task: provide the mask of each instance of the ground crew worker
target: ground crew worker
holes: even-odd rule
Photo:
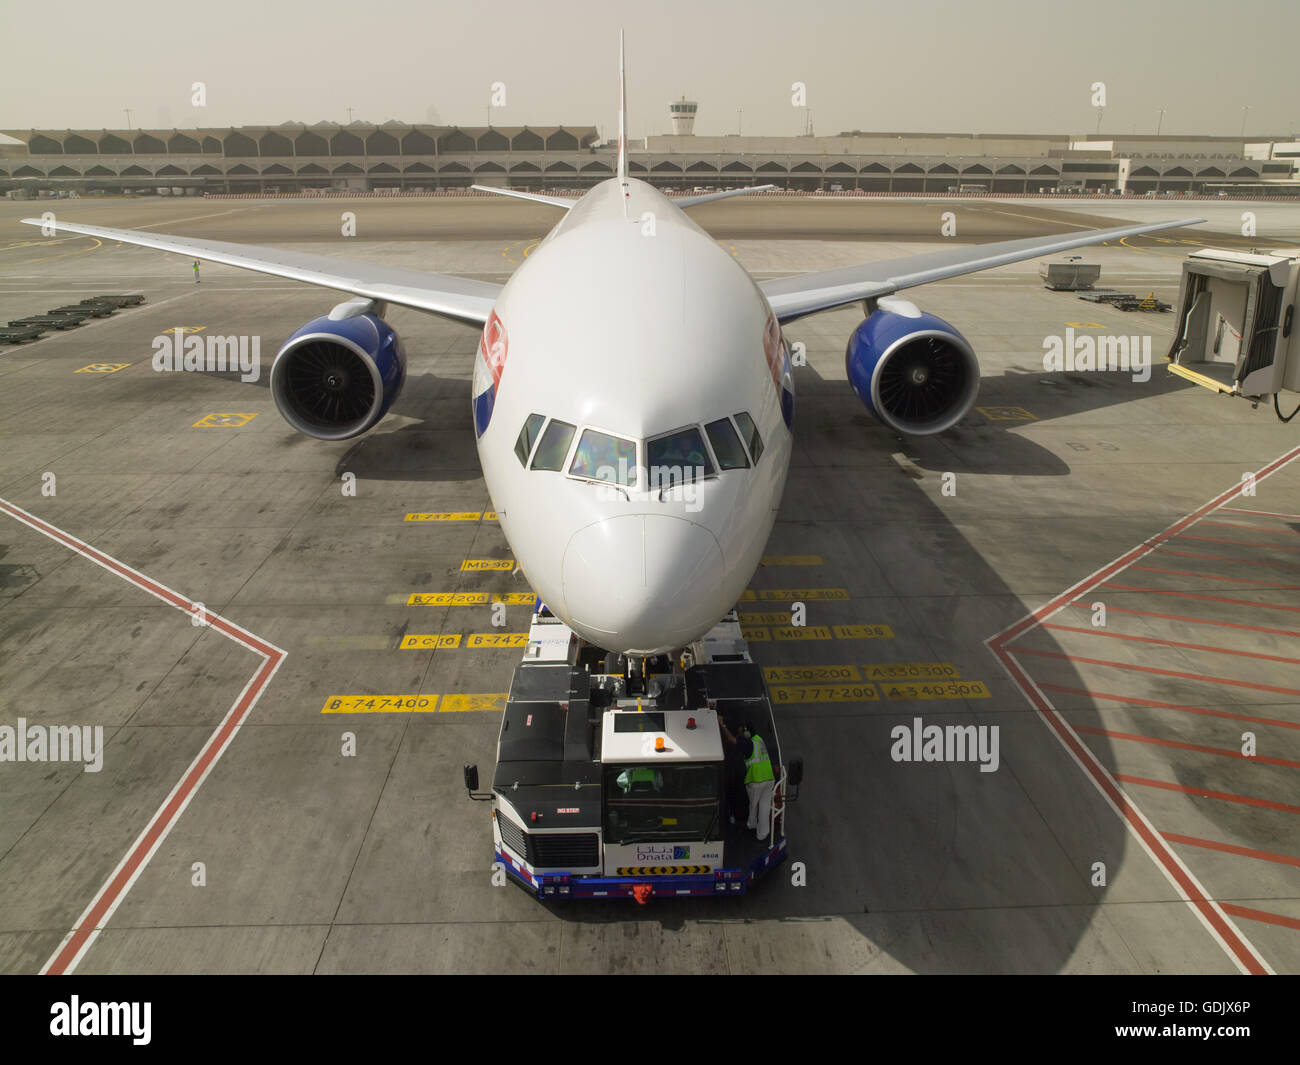
[[[196,284],[201,282],[199,274],[200,268],[200,264],[198,260],[194,260],[193,265],[194,279]]]
[[[745,775],[743,781],[748,798],[749,810],[746,827],[756,830],[756,838],[760,841],[767,840],[769,832],[771,805],[775,782],[773,770],[766,745],[760,736],[754,734],[743,724],[737,729],[737,734],[733,735],[719,716],[719,724],[725,741],[736,745],[744,758]]]
[[[774,775],[766,746],[761,737],[742,727],[741,738],[750,740],[752,748],[745,761],[746,771],[744,781],[749,800],[749,815],[747,827],[756,829],[756,838],[760,841],[768,839],[772,798],[775,784]]]

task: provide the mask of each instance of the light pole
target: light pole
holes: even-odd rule
[[[133,113],[133,109],[127,108],[123,108],[125,115],[126,113],[127,123],[127,128],[129,132],[132,128],[131,123],[131,114]]]
[[[1246,127],[1247,118],[1249,110],[1249,105],[1247,105],[1242,108],[1243,112],[1243,117],[1241,129],[1241,136],[1244,138]]]
[[[1159,114],[1157,130],[1157,136],[1160,136],[1163,121],[1163,117],[1167,110],[1163,108],[1159,110]]]

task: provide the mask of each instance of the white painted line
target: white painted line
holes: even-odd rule
[[[54,952],[41,969],[42,974],[66,974],[74,971],[233,739],[286,656],[286,652],[220,615],[204,611],[206,625],[263,658],[261,663],[208,740]],[[188,598],[7,501],[0,498],[1,511],[193,618],[203,607]]]

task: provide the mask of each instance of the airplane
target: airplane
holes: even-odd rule
[[[566,214],[505,284],[269,248],[30,218],[24,223],[157,249],[340,290],[353,297],[293,332],[274,359],[269,382],[275,403],[288,424],[310,437],[337,442],[371,430],[398,400],[406,375],[406,350],[384,316],[391,304],[482,327],[471,387],[473,423],[486,487],[518,566],[551,612],[594,647],[632,658],[677,651],[703,636],[736,604],[759,563],[779,509],[792,451],[795,405],[791,350],[781,326],[820,311],[862,302],[866,316],[846,342],[848,383],[876,418],[902,434],[933,434],[955,425],[973,406],[980,382],[976,354],[955,327],[895,294],[908,288],[1065,250],[1205,221],[1197,218],[959,247],[886,261],[757,282],[683,210],[771,185],[672,199],[629,174],[623,41],[620,33],[618,170],[577,200],[502,189],[485,190],[553,206]]]

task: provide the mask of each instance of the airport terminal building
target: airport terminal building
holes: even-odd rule
[[[164,192],[169,194],[412,191],[463,188],[476,183],[535,190],[582,189],[614,175],[616,145],[603,142],[595,125],[465,127],[355,122],[194,129],[4,130],[18,144],[0,144],[0,191],[14,194]],[[1126,191],[1133,194],[1195,194],[1300,195],[1295,153],[1287,138],[1160,136],[1095,136],[852,132],[833,136],[777,137],[666,135],[633,140],[629,147],[631,173],[666,189],[725,188],[767,183],[794,190],[941,194],[960,191],[1011,194]]]

